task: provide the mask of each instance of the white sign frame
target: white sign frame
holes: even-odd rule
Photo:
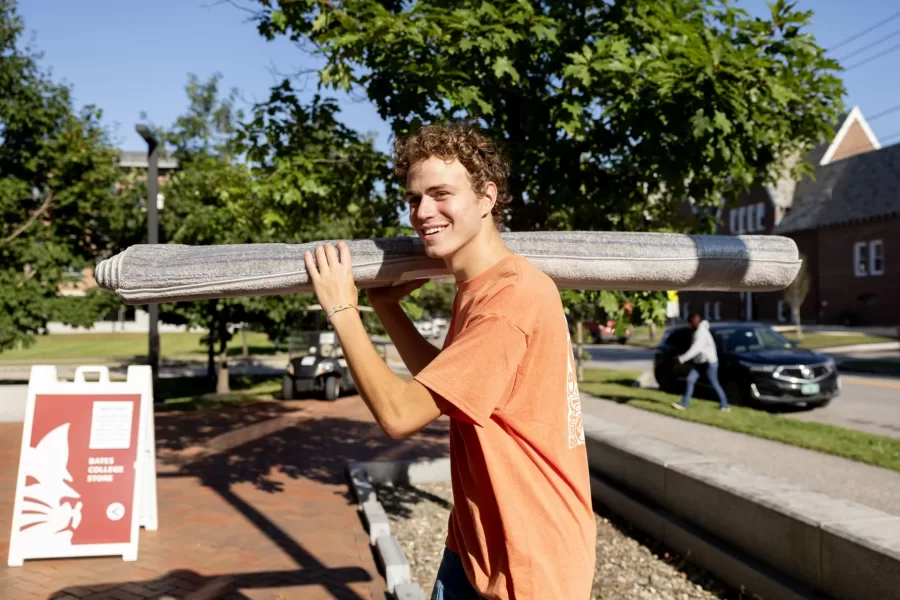
[[[60,381],[55,366],[33,365],[30,375],[25,417],[23,429],[7,565],[11,567],[22,566],[25,560],[97,556],[122,556],[124,561],[136,561],[138,557],[138,538],[140,525],[152,531],[158,526],[155,472],[155,437],[153,427],[152,370],[147,365],[133,365],[128,367],[127,380],[123,382],[110,381],[108,366],[81,366],[76,369],[74,381]],[[129,543],[67,545],[53,546],[45,542],[39,544],[20,539],[20,532],[23,522],[23,507],[26,477],[23,461],[31,443],[36,397],[38,395],[140,395],[135,471]],[[84,375],[89,372],[100,373],[99,381],[86,381]]]

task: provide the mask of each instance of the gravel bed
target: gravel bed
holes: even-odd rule
[[[720,598],[729,599],[751,598],[730,588],[704,571],[685,563],[684,559],[601,507],[596,515],[597,531],[597,566],[591,600],[687,600]],[[398,539],[410,564],[412,578],[429,597],[444,549],[449,511],[453,503],[450,482],[422,484],[411,486],[376,486],[376,494],[388,514],[392,532]]]

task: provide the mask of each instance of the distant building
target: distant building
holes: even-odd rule
[[[815,148],[804,158],[814,165],[814,176],[797,182],[786,176],[774,186],[757,186],[742,194],[737,203],[722,212],[717,233],[725,235],[756,234],[783,235],[794,239],[801,254],[806,255],[812,287],[800,311],[803,322],[868,326],[900,324],[900,160],[900,144],[883,148],[856,107],[842,120],[832,140]],[[682,316],[695,311],[711,320],[752,320],[787,323],[791,318],[790,308],[784,301],[782,292],[764,293],[686,292],[680,294]]]

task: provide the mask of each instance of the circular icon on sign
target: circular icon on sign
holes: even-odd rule
[[[123,518],[125,514],[125,508],[122,504],[117,502],[109,505],[106,510],[106,514],[109,519],[113,521],[117,521]]]

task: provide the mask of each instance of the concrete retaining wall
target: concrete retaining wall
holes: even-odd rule
[[[793,484],[765,477],[740,466],[730,464],[592,417],[585,414],[585,432],[596,497],[652,535],[697,559],[713,547],[721,548],[714,560],[700,564],[730,583],[769,598],[826,596],[838,600],[856,600],[861,598],[900,599],[900,518],[853,502],[830,497]],[[743,563],[752,567],[740,574],[722,558],[727,554],[745,557]]]

